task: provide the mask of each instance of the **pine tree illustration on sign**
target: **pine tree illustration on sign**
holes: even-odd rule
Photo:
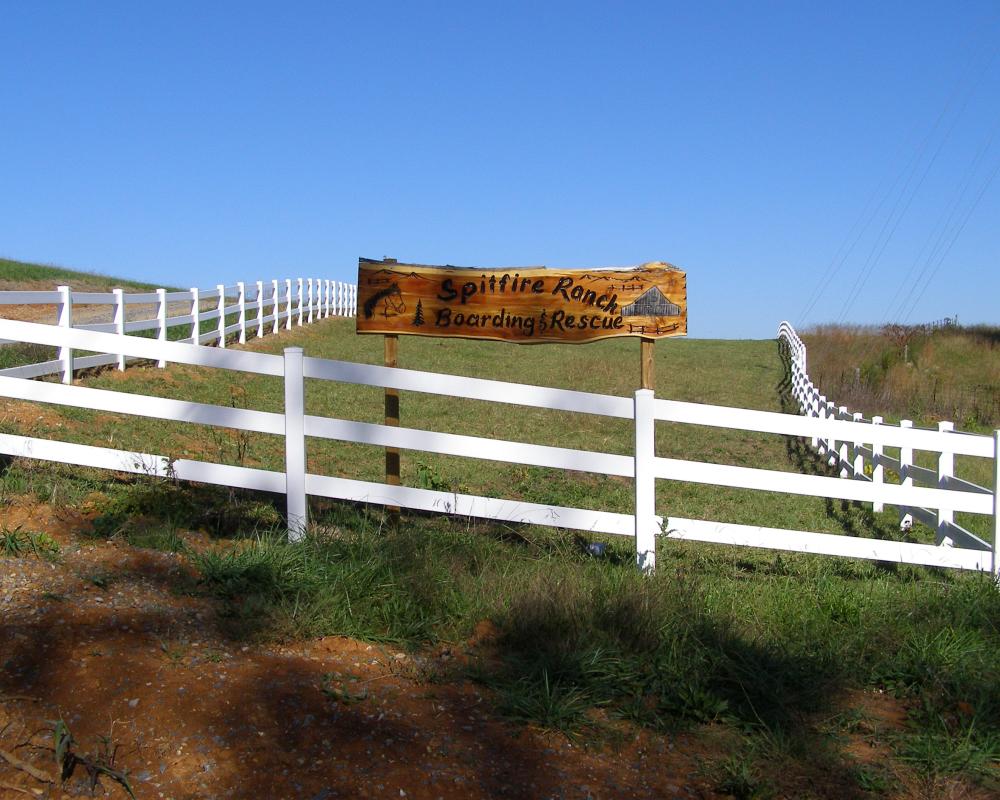
[[[421,326],[425,324],[421,301],[418,300],[413,321],[413,325],[417,326]]]

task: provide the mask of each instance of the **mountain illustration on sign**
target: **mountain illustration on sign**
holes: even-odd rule
[[[425,324],[425,321],[422,308],[422,303],[419,298],[418,300],[412,324],[415,326],[421,326]]]
[[[381,302],[382,306],[381,315],[386,318],[400,314],[405,311],[405,306],[398,283],[393,283],[392,285],[375,293],[364,303],[363,310],[365,319],[371,319],[375,314],[377,305]]]

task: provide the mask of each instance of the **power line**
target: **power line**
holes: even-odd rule
[[[966,213],[961,223],[944,250],[930,275],[924,284],[903,321],[908,320],[936,275],[951,249],[965,228],[970,218],[1000,170],[1000,159],[984,182],[978,194]]]

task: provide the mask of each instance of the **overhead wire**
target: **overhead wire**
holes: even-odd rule
[[[992,145],[998,129],[994,128],[988,137],[980,146],[966,170],[959,189],[939,223],[932,229],[927,241],[903,280],[898,283],[896,293],[887,308],[890,312],[888,319],[902,319],[909,305],[917,286],[921,284],[944,246],[949,234],[953,229],[953,223],[984,159]],[[916,265],[922,261],[924,263],[915,277]],[[895,302],[905,289],[906,293],[899,302]]]
[[[964,101],[945,132],[905,201],[901,211],[896,213],[923,156],[924,146],[918,153],[913,169],[883,226],[844,304],[838,323],[845,321],[882,257],[900,224],[923,185],[931,169],[937,160],[968,105],[969,100],[978,84],[978,82],[966,96]],[[925,145],[929,142],[952,102],[959,93],[955,92],[925,141]]]
[[[885,308],[889,313],[887,319],[902,319],[908,303],[912,297],[916,286],[920,284],[944,243],[951,223],[972,183],[976,173],[995,139],[1000,125],[1000,115],[996,121],[967,168],[961,181],[960,188],[940,222],[930,232],[928,238],[902,279],[897,282],[895,293]],[[974,94],[992,65],[1000,49],[998,44],[989,55],[970,95]],[[914,274],[923,259],[923,265],[914,280]],[[899,300],[905,290],[906,296]],[[931,246],[929,254],[923,256]]]
[[[989,65],[976,78],[972,63],[959,79],[934,123],[907,162],[887,187],[888,178],[884,179],[868,200],[816,285],[798,318],[801,325],[806,323],[808,316],[827,293],[831,285],[873,223],[877,220],[889,198],[896,194],[895,199],[845,300],[838,322],[844,321],[873,273],[900,224],[964,111]],[[928,147],[957,100],[964,94],[966,85],[975,79],[974,84],[966,96],[961,108],[955,116],[913,188],[909,189]],[[877,197],[874,211],[868,212]],[[897,195],[896,191],[902,180],[903,184]]]
[[[886,175],[870,195],[864,207],[855,220],[847,235],[841,243],[799,315],[797,319],[801,326],[815,306],[823,296],[832,281],[843,266],[867,230],[874,218],[874,214],[869,214],[872,204],[881,195],[875,213],[881,208],[891,189],[883,191],[889,181],[890,176]],[[857,236],[853,235],[857,229]],[[863,220],[865,225],[860,226]],[[901,175],[896,178],[897,182]]]
[[[1000,159],[987,177],[974,200],[967,210],[963,219],[944,249],[927,279],[924,283],[902,321],[906,323],[932,282],[948,254],[963,231],[987,191],[1000,171]]]

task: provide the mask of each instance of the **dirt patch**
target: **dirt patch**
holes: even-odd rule
[[[494,714],[492,699],[483,688],[460,678],[433,679],[451,661],[495,640],[495,629],[484,621],[469,642],[420,655],[337,636],[282,646],[250,646],[226,638],[212,602],[191,593],[197,578],[183,557],[79,538],[96,501],[74,510],[17,502],[4,509],[5,521],[48,533],[65,545],[61,562],[4,558],[0,600],[0,747],[41,773],[55,778],[50,721],[62,719],[75,737],[75,752],[91,759],[114,752],[114,770],[125,770],[138,798],[333,798],[375,797],[450,798],[536,797],[599,798],[713,797],[688,736],[663,737],[622,725],[615,749],[582,747],[559,735],[508,723]],[[15,786],[44,797],[89,796],[89,783],[81,767],[65,785],[45,784],[8,762],[0,762],[0,785]],[[96,796],[126,797],[121,787],[104,776]],[[28,796],[1,787],[0,798]]]

